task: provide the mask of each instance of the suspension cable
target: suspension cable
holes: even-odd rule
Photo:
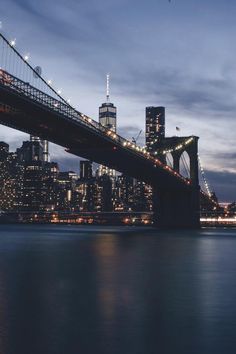
[[[212,191],[211,193],[210,188],[206,178],[204,169],[203,168],[201,160],[199,154],[198,155],[198,159],[199,167],[203,181],[208,195],[210,198],[212,195]]]

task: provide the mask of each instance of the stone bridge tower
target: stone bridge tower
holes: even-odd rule
[[[160,160],[164,161],[166,153],[170,153],[173,159],[173,170],[180,174],[180,162],[181,156],[185,151],[188,154],[190,163],[190,184],[191,188],[186,192],[180,191],[174,186],[170,188],[165,188],[159,189],[157,184],[153,186],[153,200],[154,222],[161,227],[179,228],[183,227],[196,228],[200,227],[200,192],[198,170],[198,137],[194,136],[188,137],[177,137],[165,138],[155,144],[155,149],[154,153]]]

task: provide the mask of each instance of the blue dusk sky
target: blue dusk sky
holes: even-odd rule
[[[137,135],[140,129],[145,130],[145,106],[166,106],[166,136],[176,135],[176,125],[181,129],[178,134],[200,136],[199,148],[202,161],[211,187],[217,194],[221,201],[236,201],[236,118],[236,20],[236,2],[232,0],[145,0],[53,0],[0,0],[0,19],[3,33],[9,39],[16,39],[16,47],[22,53],[30,53],[30,62],[33,66],[40,65],[43,69],[43,76],[47,79],[51,79],[54,87],[62,90],[62,96],[69,98],[74,106],[94,119],[98,119],[98,107],[105,99],[106,72],[111,74],[111,100],[118,108],[117,124],[119,133],[128,138]],[[62,148],[51,145],[51,159],[58,161],[63,168],[78,170],[78,158],[66,155]],[[0,131],[0,140],[10,143],[12,151],[29,137],[23,133],[1,126]]]

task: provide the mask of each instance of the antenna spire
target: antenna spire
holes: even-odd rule
[[[110,90],[110,76],[108,73],[106,77],[107,79],[106,94],[107,102],[109,102]]]

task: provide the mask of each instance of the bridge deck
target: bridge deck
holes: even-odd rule
[[[34,134],[64,147],[70,152],[74,154],[108,166],[133,177],[144,181],[150,184],[160,184],[167,183],[181,189],[191,189],[190,181],[184,178],[143,149],[135,145],[116,134],[108,130],[95,121],[79,112],[66,103],[55,99],[0,69],[0,101],[1,105],[0,116],[0,123],[25,132],[30,134]]]

